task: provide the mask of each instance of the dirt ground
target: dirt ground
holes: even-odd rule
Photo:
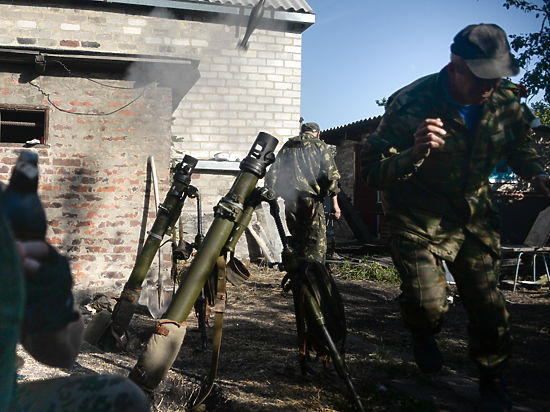
[[[357,411],[342,380],[330,371],[324,371],[318,361],[312,364],[316,373],[302,377],[298,363],[297,339],[291,295],[282,292],[280,284],[283,274],[276,269],[253,265],[248,265],[252,275],[242,286],[228,286],[228,305],[224,320],[223,336],[217,381],[205,408],[212,411]],[[431,377],[420,373],[412,360],[409,336],[402,323],[397,302],[398,286],[369,281],[335,279],[345,302],[348,330],[346,361],[365,409],[371,411],[474,411],[477,395],[476,371],[467,356],[466,319],[458,297],[451,286],[449,295],[453,300],[438,341],[445,360],[444,370]],[[514,403],[514,411],[550,411],[549,371],[550,367],[550,295],[547,286],[538,291],[519,289],[515,292],[503,290],[511,317],[515,339],[514,353],[505,375]],[[20,373],[22,381],[77,374],[112,373],[127,376],[148,338],[154,322],[145,307],[140,307],[130,326],[131,340],[128,352],[119,353],[106,352],[85,343],[74,367],[68,371],[41,366],[19,349],[26,362]],[[202,379],[207,375],[211,356],[210,350],[202,351],[196,317],[189,315],[187,333],[181,351],[170,372],[157,389],[152,400],[152,410],[162,412],[187,410],[190,398],[197,390]],[[92,316],[83,309],[86,322]],[[209,339],[213,331],[209,328]]]

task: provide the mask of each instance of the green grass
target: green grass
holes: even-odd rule
[[[365,256],[359,263],[351,262],[344,262],[333,269],[334,276],[349,280],[368,280],[391,284],[400,284],[400,279],[397,271],[393,266],[387,267],[374,260],[368,256]]]

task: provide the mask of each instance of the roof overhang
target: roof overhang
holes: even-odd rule
[[[31,81],[37,77],[43,75],[61,77],[91,77],[133,81],[133,87],[140,87],[155,82],[161,87],[167,87],[172,89],[173,104],[175,108],[181,98],[190,90],[200,77],[200,73],[198,69],[199,61],[195,59],[149,55],[76,50],[69,50],[38,48],[26,48],[5,46],[0,48],[0,60],[3,64],[3,71],[21,72],[19,83],[25,83]]]
[[[107,52],[81,50],[61,49],[52,49],[35,47],[31,48],[4,46],[0,48],[0,61],[8,63],[19,64],[29,64],[36,65],[37,71],[43,72],[51,68],[59,62],[69,64],[73,67],[81,68],[85,67],[87,72],[95,70],[114,72],[123,71],[132,63],[166,64],[179,65],[187,65],[191,68],[197,68],[199,63],[197,59],[151,55]]]

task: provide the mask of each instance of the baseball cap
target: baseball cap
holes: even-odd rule
[[[463,58],[466,64],[475,76],[485,79],[494,79],[507,76],[513,76],[519,74],[519,68],[511,52],[505,31],[499,25],[482,23],[470,25],[461,30],[454,38],[454,41],[451,46],[451,52]]]
[[[318,124],[314,122],[310,122],[302,124],[301,131],[302,133],[310,131],[314,133],[319,132],[320,130],[320,128]]]

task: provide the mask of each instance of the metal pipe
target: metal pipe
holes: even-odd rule
[[[0,120],[0,125],[4,126],[8,126],[29,127],[43,127],[43,124],[42,124],[35,122],[14,121],[4,120]]]

